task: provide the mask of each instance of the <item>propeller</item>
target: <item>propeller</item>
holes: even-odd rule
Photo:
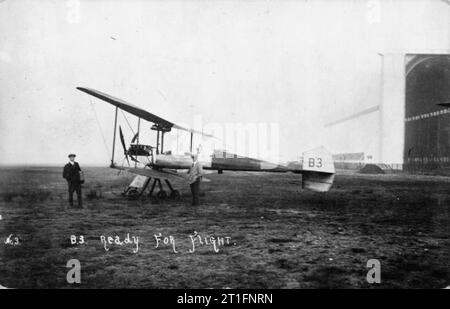
[[[127,150],[124,137],[123,132],[121,128],[121,126],[119,126],[119,131],[121,143],[124,150],[124,154],[128,164],[130,167],[130,163],[128,158],[129,156],[132,161],[139,163],[139,161],[130,154],[129,153]],[[138,134],[139,133],[136,133],[131,143],[137,138]]]
[[[124,151],[124,154],[128,164],[129,167],[130,165],[130,163],[128,157],[128,153],[125,142],[123,134],[121,127],[120,125],[119,127],[119,131],[121,143],[123,147]]]
[[[134,143],[137,139],[139,135],[139,132],[137,132],[134,136],[132,140],[131,139],[131,143]]]

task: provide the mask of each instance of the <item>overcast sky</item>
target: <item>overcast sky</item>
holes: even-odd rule
[[[109,161],[113,130],[114,107],[76,90],[77,86],[91,87],[121,98],[174,122],[193,126],[195,117],[201,117],[203,124],[248,123],[279,125],[279,152],[282,158],[296,158],[303,151],[323,144],[325,140],[323,125],[336,115],[351,112],[345,103],[363,95],[368,97],[360,104],[370,106],[379,98],[377,85],[379,65],[378,52],[386,49],[423,47],[434,48],[449,48],[442,36],[449,35],[448,4],[444,1],[357,1],[351,0],[329,1],[14,1],[2,0],[0,6],[0,164],[64,164],[70,151],[76,153],[81,163],[107,165]],[[147,135],[150,125],[142,123],[142,142],[154,144]],[[133,134],[120,114],[119,120],[128,141]],[[135,127],[138,121],[130,116],[129,121]]]

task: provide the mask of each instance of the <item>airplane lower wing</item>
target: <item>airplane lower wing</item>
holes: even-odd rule
[[[183,180],[187,182],[189,180],[188,178],[188,174],[186,173],[178,173],[177,171],[168,169],[152,169],[154,168],[148,169],[130,168],[124,167],[114,166],[113,168],[120,170],[127,171],[134,174],[148,177],[152,178],[156,178],[172,180]],[[202,181],[205,182],[210,182],[210,180],[204,177],[202,177]]]
[[[152,178],[157,178],[173,180],[187,180],[187,177],[184,177],[180,174],[170,173],[165,170],[161,169],[149,169],[131,168],[115,166],[113,168],[120,170],[127,171],[131,173],[135,174]]]

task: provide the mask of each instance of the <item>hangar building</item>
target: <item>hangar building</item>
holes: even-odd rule
[[[431,42],[426,36],[405,32],[401,34],[396,33],[395,24],[392,20],[392,35],[402,38],[404,42],[399,42],[393,50],[380,50],[368,57],[380,59],[374,69],[365,73],[374,77],[367,82],[374,83],[378,77],[378,84],[374,87],[375,91],[366,93],[371,105],[364,104],[364,97],[358,98],[352,103],[348,103],[350,113],[337,115],[324,125],[329,137],[328,144],[332,150],[338,167],[354,167],[368,162],[387,166],[394,169],[423,170],[450,168],[450,105],[446,107],[437,104],[450,103],[450,39],[448,30],[442,32],[442,36],[435,36],[435,41]],[[439,30],[442,25],[450,29],[450,1],[435,1],[429,9],[435,12],[422,20],[408,20],[412,24]],[[444,10],[443,22],[440,26],[437,22],[433,25],[433,14],[438,20],[439,10]],[[355,87],[364,89],[369,86],[363,82],[355,84]],[[403,43],[406,48],[401,48]]]

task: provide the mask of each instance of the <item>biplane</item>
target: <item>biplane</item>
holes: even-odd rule
[[[82,87],[76,87],[81,91],[115,106],[114,132],[110,168],[127,171],[136,175],[132,182],[122,194],[128,197],[133,198],[143,195],[153,179],[150,190],[147,194],[152,197],[157,184],[160,191],[155,196],[159,198],[178,198],[181,193],[173,188],[171,181],[175,179],[183,179],[187,181],[188,174],[182,171],[190,170],[192,164],[193,142],[194,134],[214,138],[212,135],[181,126],[160,117],[130,103],[94,89]],[[215,171],[221,174],[225,171],[242,171],[288,173],[302,174],[302,187],[317,192],[327,192],[333,184],[335,173],[334,163],[331,155],[323,146],[304,153],[298,161],[292,161],[285,164],[273,163],[263,160],[237,155],[221,150],[215,150],[210,154],[198,156],[204,170]],[[127,147],[121,127],[119,125],[119,137],[128,166],[115,164],[115,148],[117,132],[117,119],[119,109],[138,117],[138,127],[137,132]],[[188,153],[180,154],[173,154],[169,151],[164,152],[164,136],[173,129],[189,132],[190,136],[190,148]],[[146,145],[139,143],[140,125],[141,119],[151,123],[150,129],[156,132],[156,145]],[[165,182],[170,190],[169,194],[165,191],[161,179]],[[134,162],[134,167],[130,166],[130,160]]]

